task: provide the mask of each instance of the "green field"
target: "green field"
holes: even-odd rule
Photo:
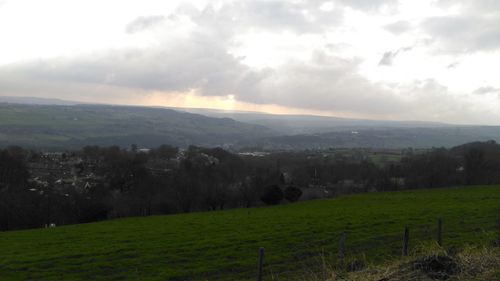
[[[401,236],[404,226],[409,225],[411,233],[410,247],[414,249],[434,241],[436,220],[440,215],[444,222],[444,242],[446,247],[470,244],[489,244],[496,236],[495,225],[500,205],[500,186],[488,186],[355,195],[329,200],[313,201],[270,207],[142,218],[121,219],[104,222],[36,230],[8,232],[0,233],[0,280],[249,280],[255,275],[257,250],[261,246],[266,248],[266,273],[270,281],[270,274],[279,275],[281,280],[298,275],[320,264],[320,254],[328,260],[335,258],[340,232],[348,231],[347,248],[349,258],[365,256],[368,261],[375,263],[398,256],[400,252]]]

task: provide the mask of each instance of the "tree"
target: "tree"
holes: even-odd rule
[[[302,190],[294,186],[288,186],[284,191],[284,197],[287,201],[292,202],[297,202],[300,198],[302,195]]]
[[[20,155],[15,154],[13,155],[11,151],[6,150],[2,150],[0,153],[0,189],[5,188],[9,189],[12,188],[21,188],[25,186],[29,174],[24,163],[19,156]]]
[[[131,144],[130,149],[131,152],[133,153],[137,153],[138,149],[138,145],[136,144]]]
[[[238,185],[237,190],[238,194],[238,198],[241,204],[242,205],[246,208],[250,208],[258,199],[258,193],[256,188],[253,188],[257,185],[255,185],[256,181],[260,180],[256,177],[248,177],[243,180],[241,184]]]
[[[264,191],[264,193],[261,197],[261,199],[265,204],[272,205],[276,205],[280,203],[283,199],[284,195],[283,196],[283,192],[281,189],[278,185],[272,185],[267,187]]]
[[[37,195],[28,190],[28,183],[29,173],[24,163],[25,152],[19,147],[12,147],[6,150],[0,150],[0,230],[6,230],[26,228],[39,226],[39,212],[37,212]]]
[[[155,149],[152,149],[150,153],[153,157],[161,159],[164,159],[168,160],[174,158],[178,153],[178,149],[179,148],[168,145],[161,145],[161,146]]]

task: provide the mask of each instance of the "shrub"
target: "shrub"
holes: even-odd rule
[[[266,204],[271,205],[275,205],[280,203],[283,199],[283,192],[280,187],[276,185],[272,185],[265,188],[265,190],[262,196],[261,195],[261,200]]]
[[[294,186],[288,186],[284,191],[284,197],[287,201],[292,202],[297,202],[302,195],[302,190]]]

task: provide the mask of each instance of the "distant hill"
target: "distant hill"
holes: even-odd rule
[[[451,147],[471,142],[494,140],[500,143],[500,126],[479,126],[457,125],[435,122],[407,121],[393,121],[358,119],[321,116],[301,115],[277,115],[253,112],[236,112],[208,109],[182,109],[189,112],[203,114],[208,116],[219,117],[225,116],[243,122],[265,126],[281,134],[277,136],[265,137],[258,140],[244,141],[238,143],[238,147],[257,147],[269,150],[292,150],[365,147],[378,148],[411,148]]]
[[[72,105],[83,104],[82,102],[78,102],[58,99],[41,98],[33,97],[25,97],[5,96],[0,96],[0,103],[24,104],[41,105]]]
[[[278,133],[285,135],[324,133],[335,131],[348,131],[353,129],[382,128],[430,128],[450,126],[444,123],[432,122],[410,121],[396,121],[376,120],[345,118],[325,116],[303,115],[281,115],[257,112],[239,111],[231,111],[203,108],[180,108],[166,107],[169,109],[207,116],[217,118],[229,118],[241,122],[250,123],[267,127]],[[33,97],[4,97],[0,96],[0,103],[40,105],[80,105],[85,103],[74,101]],[[160,109],[165,107],[156,107]]]
[[[209,109],[192,109],[177,109],[187,112],[201,114],[213,117],[224,117],[233,119],[238,121],[243,122],[261,125],[286,135],[306,134],[325,133],[335,131],[349,131],[355,129],[390,128],[431,128],[446,127],[453,126],[448,124],[435,122],[409,121],[394,121],[345,118],[325,116],[301,115],[279,115],[255,112],[233,111],[228,111]]]
[[[94,144],[104,146],[115,145],[128,146],[133,143],[143,147],[150,147],[167,144],[183,147],[190,145],[231,147],[236,149],[249,148],[276,150],[291,150],[364,147],[381,148],[415,148],[450,147],[470,142],[493,140],[500,142],[500,126],[463,126],[441,123],[410,121],[384,121],[301,115],[276,115],[256,112],[226,111],[210,109],[198,109],[151,107],[80,104],[72,101],[25,97],[0,97],[0,147],[14,144],[30,147],[49,149],[63,149],[76,148]]]
[[[451,147],[466,143],[478,141],[486,141],[493,140],[500,143],[500,126],[450,126],[448,127],[424,128],[377,128],[369,129],[361,128],[348,131],[340,131],[317,134],[305,134],[276,136],[260,139],[257,146],[272,150],[292,150],[315,149],[342,148],[356,148],[360,147],[373,148],[406,148],[410,147],[415,148]],[[257,145],[255,143],[245,142],[239,144],[245,146]]]
[[[229,145],[235,142],[274,135],[272,131],[260,125],[247,124],[227,118],[216,118],[161,108],[97,105],[28,105],[0,103],[0,146],[15,145],[37,148],[55,149],[66,148],[77,148],[87,145],[99,145],[103,146],[114,145],[128,146],[136,144],[142,147],[151,147],[167,144],[183,147],[190,145],[217,146]]]

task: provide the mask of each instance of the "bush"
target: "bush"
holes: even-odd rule
[[[282,201],[284,196],[282,191],[280,187],[276,185],[272,185],[265,188],[264,194],[261,196],[261,200],[266,204],[270,205],[274,205],[278,204]]]
[[[284,197],[287,201],[292,202],[297,202],[302,195],[302,190],[294,186],[288,186],[284,191]]]

